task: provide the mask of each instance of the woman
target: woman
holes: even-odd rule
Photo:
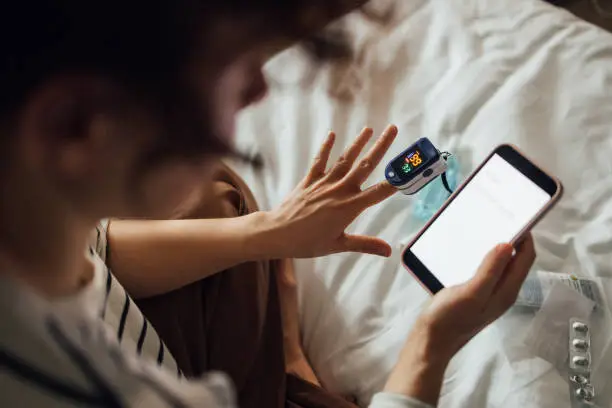
[[[112,288],[123,289],[106,269],[99,254],[89,248],[90,232],[101,219],[161,218],[191,197],[205,179],[212,180],[218,158],[228,153],[236,113],[266,94],[261,66],[270,53],[301,37],[354,2],[338,1],[224,0],[127,1],[109,0],[102,2],[28,0],[3,4],[0,14],[0,42],[3,52],[0,67],[0,186],[3,200],[0,209],[0,400],[3,406],[160,406],[234,406],[233,387],[223,374],[207,374],[198,380],[185,380],[177,369],[171,372],[157,367],[174,359],[126,293],[116,321],[109,314]],[[353,162],[369,133],[363,134],[340,162],[327,171],[325,161],[331,140],[325,146],[319,160],[295,194],[276,212],[226,220],[208,246],[222,262],[203,268],[210,274],[249,259],[314,256],[351,249],[387,255],[388,245],[374,238],[346,236],[343,229],[360,211],[393,193],[385,183],[361,192],[360,185],[380,159],[397,131],[390,127],[366,161]],[[384,392],[374,397],[373,407],[413,407],[435,405],[447,362],[472,336],[510,307],[534,259],[533,245],[528,238],[513,257],[510,245],[501,245],[488,256],[472,282],[440,292],[418,320]],[[256,319],[256,331],[234,318],[221,322],[239,331],[227,331],[255,351],[222,361],[232,374],[245,372],[240,367],[267,368],[267,351],[275,347],[280,326],[279,309],[273,307],[276,289],[273,273],[262,271],[260,280],[250,280],[266,301],[256,305],[263,319]],[[285,404],[285,367],[281,358],[274,361],[278,394],[265,393],[251,374],[235,377],[239,391],[250,390],[263,406]],[[147,296],[201,280],[189,270],[178,270],[178,259],[173,265],[178,279],[161,278],[129,289],[137,296]],[[237,223],[248,219],[254,230],[269,234],[263,249],[244,240],[240,248],[250,256],[239,258],[227,243],[235,238]],[[222,288],[237,275],[223,272],[212,277],[220,282],[203,288],[206,293],[195,301],[229,293]],[[121,262],[120,249],[129,242],[111,222],[110,263]],[[211,347],[199,348],[206,356],[191,361],[195,370],[217,358],[215,339]],[[202,314],[214,328],[219,316],[232,316],[224,308]],[[130,333],[129,320],[141,322],[138,333]],[[323,241],[319,230],[309,225],[324,225],[329,229]],[[292,253],[282,243],[299,237]],[[116,266],[124,271],[123,282],[130,288],[128,267]],[[154,265],[158,254],[150,247],[147,258]],[[249,302],[246,289],[234,302]],[[97,247],[103,248],[104,234],[96,234]],[[259,332],[259,340],[241,335]],[[303,401],[289,400],[286,405],[301,405]],[[124,252],[124,263],[135,250]],[[227,305],[213,300],[210,306]],[[177,234],[185,238],[187,227]]]

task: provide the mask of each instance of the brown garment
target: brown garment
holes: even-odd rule
[[[281,313],[276,276],[280,271],[282,262],[268,261],[244,263],[172,292],[147,299],[138,300],[137,304],[155,328],[176,360],[179,367],[187,377],[197,377],[208,371],[223,371],[233,380],[241,408],[262,407],[320,408],[335,407],[356,407],[346,401],[296,377],[285,373]],[[211,195],[176,216],[181,219],[234,217],[244,215],[257,210],[255,199],[249,189],[238,176],[226,167],[222,167],[216,176]]]

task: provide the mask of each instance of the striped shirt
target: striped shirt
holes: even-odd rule
[[[0,274],[0,407],[107,407],[178,408],[201,407],[228,408],[235,406],[232,386],[223,374],[212,373],[197,381],[188,381],[178,376],[176,363],[153,329],[116,279],[111,275],[102,258],[106,252],[106,229],[102,226],[95,230],[95,240],[90,252],[95,271],[93,280],[76,295],[53,301],[44,299],[19,282]]]
[[[147,320],[119,282],[112,274],[106,263],[109,252],[107,237],[108,220],[104,220],[95,229],[91,244],[92,254],[99,256],[102,261],[102,274],[104,278],[105,300],[100,316],[109,326],[116,329],[117,339],[127,351],[135,351],[149,360],[155,361],[164,368],[180,376],[181,374],[176,362],[155,330]]]

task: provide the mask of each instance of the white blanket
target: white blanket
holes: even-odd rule
[[[354,34],[360,61],[351,68],[322,68],[308,86],[296,83],[307,71],[307,59],[295,49],[285,53],[269,64],[268,71],[277,84],[266,101],[244,113],[240,120],[237,142],[242,149],[263,155],[266,167],[261,173],[238,166],[263,208],[275,207],[303,177],[329,128],[337,132],[336,157],[367,124],[380,132],[387,123],[397,123],[401,132],[386,161],[423,135],[440,147],[456,154],[466,175],[497,143],[513,142],[563,181],[566,197],[535,230],[539,268],[612,278],[612,52],[611,35],[539,0],[398,0],[376,5],[396,5],[395,22],[381,28],[354,14],[344,20]],[[356,395],[363,404],[383,385],[415,317],[428,297],[399,264],[400,245],[422,225],[411,216],[414,199],[399,195],[362,215],[350,230],[380,236],[397,247],[391,259],[349,254],[297,261],[305,349],[319,376],[331,390]],[[569,407],[567,383],[547,362],[534,358],[510,365],[502,348],[501,332],[492,326],[471,342],[453,361],[446,374],[441,407]],[[329,96],[340,89],[354,91],[351,101]],[[371,184],[384,178],[382,167],[368,180]]]

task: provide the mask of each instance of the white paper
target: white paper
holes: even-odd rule
[[[523,285],[516,302],[514,306],[536,308],[540,308],[550,292],[552,288],[557,282],[561,282],[596,302],[597,306],[601,304],[601,299],[597,283],[593,280],[582,277],[577,277],[573,274],[539,271],[530,275]]]

